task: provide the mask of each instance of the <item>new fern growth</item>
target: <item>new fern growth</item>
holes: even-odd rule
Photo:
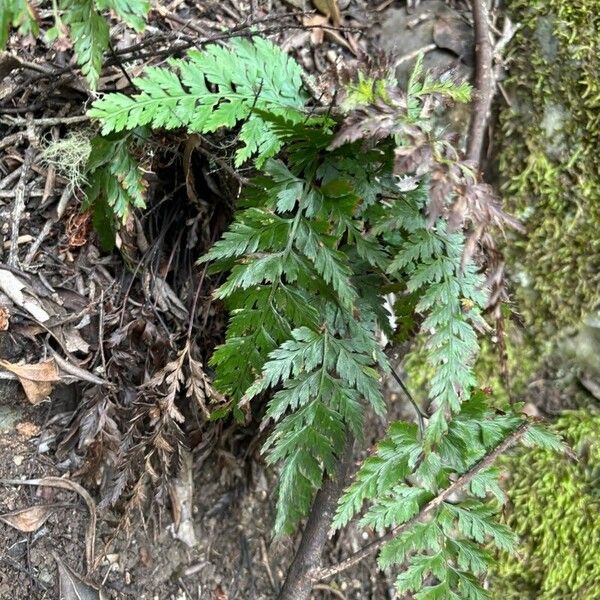
[[[472,367],[478,348],[476,331],[486,326],[481,314],[488,296],[474,256],[479,241],[468,230],[482,231],[481,201],[489,191],[479,184],[450,141],[434,131],[430,118],[433,108],[451,100],[468,100],[468,85],[424,77],[420,61],[405,93],[399,90],[388,72],[366,71],[347,86],[346,98],[341,94],[342,117],[314,116],[306,105],[299,65],[269,42],[258,39],[231,41],[228,47],[210,46],[171,63],[171,69],[152,68],[136,81],[138,95],[111,94],[96,102],[90,113],[100,119],[105,135],[146,125],[208,133],[222,127],[235,127],[242,145],[235,158],[238,165],[254,155],[259,172],[244,193],[230,228],[201,260],[227,276],[214,295],[225,303],[230,316],[224,342],[212,356],[216,387],[229,398],[232,414],[241,420],[260,396],[268,399],[264,425],[274,423],[264,448],[268,461],[280,467],[275,533],[291,533],[308,511],[325,477],[334,475],[346,442],[362,438],[364,413],[386,414],[379,381],[389,367],[377,333],[390,325],[381,297],[389,290],[411,299],[412,316],[427,338],[428,358],[434,370],[424,431],[410,422],[394,422],[341,498],[333,527],[342,527],[361,512],[361,525],[381,531],[403,530],[383,547],[379,558],[382,568],[398,567],[398,591],[415,593],[417,598],[486,598],[481,582],[489,564],[488,541],[507,551],[515,546],[515,536],[494,517],[503,498],[495,468],[479,469],[456,499],[443,497],[423,520],[419,512],[525,422],[522,416],[490,410],[485,394],[477,390]],[[557,446],[557,441],[532,426],[524,436],[526,442]],[[487,209],[487,219],[501,224],[501,213]],[[133,180],[125,191],[138,189]]]

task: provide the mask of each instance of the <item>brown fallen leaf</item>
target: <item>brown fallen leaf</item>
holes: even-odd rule
[[[63,502],[56,504],[43,504],[13,511],[0,515],[0,520],[17,530],[24,533],[36,532],[47,520],[53,513],[55,508],[67,506]]]
[[[189,547],[194,547],[198,542],[195,532],[193,514],[192,510],[194,486],[193,481],[193,469],[192,456],[189,451],[184,451],[181,461],[181,470],[178,477],[172,482],[169,489],[170,493],[174,524],[174,536]]]
[[[215,600],[228,600],[228,595],[225,593],[220,585],[216,585],[218,586],[214,589]]]
[[[17,479],[0,479],[0,485],[14,485],[43,486],[68,490],[75,492],[80,495],[85,502],[89,510],[90,518],[85,535],[87,572],[90,573],[95,567],[95,535],[97,518],[95,502],[89,493],[79,484],[69,479],[48,476],[40,479],[21,480]]]
[[[341,17],[340,11],[337,0],[312,0],[313,5],[324,15],[330,18],[332,22],[335,27],[340,27]]]
[[[0,288],[8,298],[18,306],[25,310],[39,322],[44,322],[49,320],[50,316],[41,303],[33,294],[27,284],[10,271],[0,268]]]
[[[62,561],[54,552],[53,557],[57,564],[59,576],[59,600],[107,600],[107,597],[100,588],[86,581],[72,569]]]
[[[311,41],[314,45],[318,45],[323,43],[324,37],[324,30],[320,27],[328,22],[328,17],[323,15],[316,14],[304,17],[303,22],[304,25],[311,28],[310,31]]]
[[[34,364],[17,364],[1,359],[0,360],[0,366],[5,369],[15,374],[18,378],[29,401],[35,405],[48,397],[52,390],[54,382],[60,381],[60,376],[55,362],[53,359]]]

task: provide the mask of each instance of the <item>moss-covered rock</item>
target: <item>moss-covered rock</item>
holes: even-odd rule
[[[551,600],[574,598],[581,600],[594,600],[600,597],[600,562],[597,557],[600,546],[600,414],[580,410],[565,412],[553,426],[576,453],[578,461],[565,455],[560,457],[553,452],[536,449],[523,451],[505,461],[510,473],[506,487],[510,501],[507,521],[522,538],[518,556],[502,555],[491,576],[492,598]]]
[[[518,304],[528,323],[546,334],[554,334],[565,326],[576,324],[596,306],[600,298],[600,125],[600,12],[597,0],[566,2],[562,0],[508,0],[508,8],[515,21],[523,24],[513,40],[510,67],[510,77],[506,84],[514,103],[501,111],[501,148],[499,164],[507,209],[523,219],[529,234],[508,247],[508,253],[517,287]]]

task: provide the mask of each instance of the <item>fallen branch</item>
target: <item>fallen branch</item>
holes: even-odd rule
[[[479,167],[486,133],[491,113],[491,107],[495,89],[495,79],[493,69],[494,52],[491,34],[486,0],[472,0],[473,16],[475,26],[476,60],[475,98],[473,103],[472,114],[467,143],[467,159]]]
[[[477,474],[491,465],[499,455],[505,452],[524,435],[530,424],[525,422],[509,435],[496,447],[440,493],[422,507],[418,514],[403,524],[396,527],[339,563],[327,568],[320,569],[313,573],[313,582],[329,578],[354,566],[368,556],[374,553],[387,542],[419,522],[439,507],[449,496],[458,491],[471,481]]]
[[[89,122],[92,119],[86,115],[78,115],[80,116],[62,117],[54,117],[31,119],[5,116],[0,118],[0,123],[17,126],[26,126],[31,123],[36,126],[44,126],[71,125]]]

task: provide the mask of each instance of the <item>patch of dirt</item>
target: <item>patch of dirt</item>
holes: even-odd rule
[[[109,599],[164,600],[269,600],[275,598],[298,540],[272,540],[274,474],[255,461],[244,461],[223,450],[195,469],[193,513],[197,545],[191,549],[175,538],[171,514],[165,513],[161,522],[154,516],[134,514],[132,532],[115,536],[120,514],[99,510],[96,549],[101,561],[90,579],[96,584],[101,584]],[[85,576],[85,534],[90,517],[84,502],[74,493],[40,486],[1,485],[0,490],[0,514],[41,504],[59,505],[40,529],[31,533],[23,533],[0,521],[0,600],[49,600],[57,597],[57,570],[53,552],[78,574]],[[41,411],[22,404],[15,428],[0,435],[0,479],[30,479],[63,475],[44,451],[43,421]],[[358,600],[393,598],[390,583],[376,568],[373,560],[367,560],[351,572],[340,575],[336,580],[315,589],[314,599],[337,597]],[[344,535],[335,537],[328,547],[326,560],[335,562],[368,542],[369,536],[351,528]]]

